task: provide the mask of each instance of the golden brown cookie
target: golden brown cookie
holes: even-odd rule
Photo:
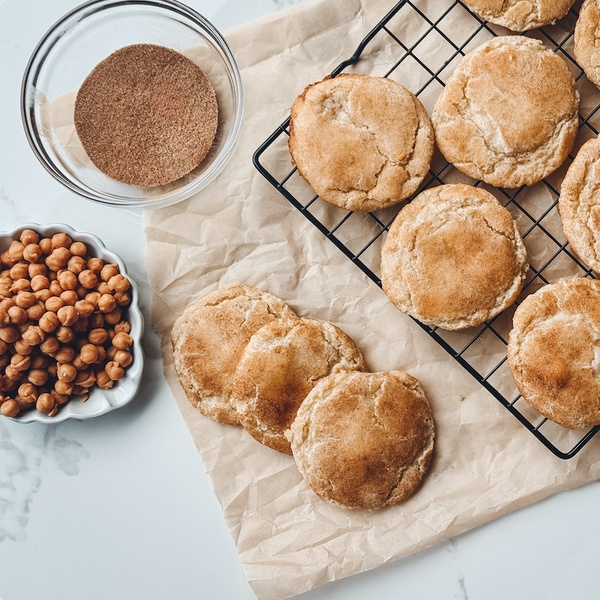
[[[580,9],[574,32],[574,56],[578,63],[584,71],[589,80],[598,87],[600,87],[600,3],[596,0],[585,0]]]
[[[419,100],[403,86],[389,79],[355,74],[343,74],[308,86],[296,100],[291,109],[289,148],[294,163],[302,176],[322,199],[350,211],[373,211],[398,203],[415,192],[429,170],[434,144],[433,131],[429,117]]]
[[[464,4],[483,19],[490,22],[507,28],[513,31],[521,32],[553,24],[559,19],[565,16],[575,0],[464,0]]]
[[[565,236],[572,248],[583,261],[595,271],[600,273],[600,141],[597,137],[587,141],[579,150],[573,162],[569,167],[561,185],[559,200],[559,210],[563,225]]]
[[[538,40],[520,36],[496,37],[466,55],[452,74],[437,101],[432,114],[437,144],[444,157],[458,169],[469,176],[495,186],[509,188],[535,184],[558,168],[564,161],[572,147],[578,130],[579,95],[573,78],[564,60]]]
[[[476,325],[495,316],[516,300],[522,288],[528,266],[526,250],[516,224],[508,211],[487,190],[462,184],[451,184],[431,188],[421,193],[400,211],[391,226],[382,248],[381,275],[383,289],[393,303],[402,311],[430,326],[448,329],[461,329]]]
[[[600,424],[600,281],[584,278],[574,278],[545,286],[525,299],[516,310],[508,344],[508,363],[522,397],[543,416],[565,427],[572,429]]]
[[[252,335],[265,324],[279,318],[293,319],[296,315],[287,304],[278,298],[250,286],[232,285],[209,293],[187,308],[174,324],[171,335],[173,350],[174,366],[182,386],[190,402],[203,414],[221,423],[238,424],[239,418],[230,396],[231,382],[241,356]]]
[[[290,444],[286,435],[300,405],[309,392],[322,377],[344,370],[364,370],[365,366],[363,356],[353,341],[344,331],[330,323],[312,319],[301,318],[290,320],[275,320],[265,325],[254,334],[246,347],[238,365],[232,389],[232,397],[240,415],[240,422],[257,441],[283,453],[291,454]]]
[[[434,442],[434,423],[428,401],[418,381],[410,375],[397,371],[372,373],[351,371],[333,374],[319,381],[301,405],[291,428],[293,454],[300,471],[310,487],[323,500],[348,508],[375,509],[404,502],[415,492],[430,464]]]

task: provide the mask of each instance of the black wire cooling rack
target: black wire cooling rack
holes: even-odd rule
[[[511,32],[481,20],[458,1],[403,0],[399,2],[359,44],[354,54],[330,73],[333,77],[344,71],[391,77],[412,91],[421,101],[430,114],[445,82],[464,54],[496,35],[506,35]],[[581,94],[580,129],[572,154],[561,168],[545,180],[531,187],[514,190],[491,188],[482,182],[473,182],[457,171],[436,151],[429,174],[419,191],[438,184],[464,182],[489,189],[499,199],[515,218],[528,249],[530,269],[521,299],[543,285],[562,277],[594,276],[570,250],[564,237],[557,207],[558,191],[563,175],[582,142],[597,135],[600,128],[600,93],[587,79],[573,57],[573,32],[580,2],[576,3],[567,16],[554,25],[525,34],[540,39],[564,59],[571,70]],[[381,285],[379,270],[381,244],[397,212],[404,204],[372,213],[351,213],[321,200],[304,181],[292,165],[288,150],[289,118],[278,127],[256,151],[253,160],[258,171],[295,207],[377,285]],[[560,459],[572,458],[592,439],[600,427],[573,431],[562,428],[533,410],[520,396],[507,364],[506,347],[514,310],[513,306],[492,320],[476,328],[455,332],[429,327],[415,321],[539,440]]]

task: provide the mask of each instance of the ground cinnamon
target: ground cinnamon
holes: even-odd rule
[[[84,81],[77,94],[74,115],[75,126],[84,149],[96,167],[111,178],[129,184],[147,187],[163,185],[181,178],[200,164],[212,146],[217,131],[218,111],[215,91],[203,71],[187,57],[169,48],[151,44],[136,44],[117,50],[96,66]]]

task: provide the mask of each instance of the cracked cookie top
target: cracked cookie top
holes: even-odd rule
[[[600,4],[598,0],[585,0],[580,9],[574,32],[574,55],[578,63],[584,71],[589,80],[598,87],[600,87]]]
[[[219,422],[229,424],[239,424],[239,417],[231,398],[231,382],[241,356],[252,335],[265,324],[279,318],[296,319],[295,313],[283,300],[250,286],[234,285],[212,291],[189,306],[175,322],[171,334],[173,349],[174,367],[188,399],[201,413]]]
[[[335,373],[320,380],[301,405],[291,428],[291,447],[299,470],[310,487],[321,499],[346,508],[377,509],[387,505],[396,505],[408,499],[417,489],[430,464],[434,443],[434,422],[428,401],[418,381],[406,373],[391,371],[372,373],[351,371]]]
[[[403,86],[389,79],[355,74],[343,74],[308,86],[295,101],[291,109],[289,148],[292,158],[300,174],[323,200],[351,211],[373,211],[393,205],[407,198],[415,192],[429,170],[434,144],[433,131],[430,119],[420,101]]]
[[[597,137],[589,140],[579,149],[562,182],[559,199],[559,212],[562,220],[565,236],[575,253],[590,267],[600,274],[600,141]]]
[[[545,286],[525,299],[516,310],[508,343],[508,363],[522,397],[543,416],[567,428],[589,427],[600,424],[600,281],[586,278],[573,278]]]
[[[383,290],[399,309],[429,326],[455,330],[477,325],[494,317],[515,301],[521,290],[528,267],[526,250],[517,226],[510,213],[487,190],[462,184],[450,184],[431,188],[421,193],[399,212],[391,226],[382,248],[381,275]]]
[[[498,187],[513,188],[536,183],[557,169],[563,162],[572,148],[578,129],[579,94],[575,87],[575,82],[564,60],[539,41],[521,36],[496,37],[466,55],[452,74],[437,101],[432,114],[432,120],[438,147],[446,159],[468,176]]]
[[[554,23],[559,19],[565,16],[575,0],[464,0],[465,5],[485,20],[507,28],[513,31],[522,32]]]
[[[244,351],[237,368],[232,389],[232,396],[240,416],[240,423],[257,441],[280,452],[291,454],[291,448],[286,433],[294,419],[299,406],[318,380],[330,374],[344,370],[365,370],[365,364],[362,354],[353,341],[344,331],[330,323],[313,319],[299,318],[288,320],[275,320],[265,325],[254,334]]]

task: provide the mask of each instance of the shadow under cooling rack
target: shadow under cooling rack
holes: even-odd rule
[[[434,2],[404,0],[398,3],[359,44],[354,54],[329,74],[335,76],[342,72],[353,72],[393,78],[418,96],[429,115],[447,79],[464,54],[495,36],[508,34],[507,30],[488,24],[471,13],[460,1],[440,1]],[[545,180],[533,186],[510,190],[489,187],[481,181],[474,182],[456,170],[436,150],[429,173],[419,191],[436,185],[461,182],[483,187],[494,194],[511,213],[518,225],[528,250],[530,269],[523,292],[517,303],[526,295],[559,278],[578,276],[593,277],[592,273],[571,252],[564,237],[557,205],[560,182],[578,148],[590,137],[596,137],[600,128],[600,93],[586,78],[573,57],[573,31],[578,12],[574,9],[555,25],[525,34],[540,39],[564,59],[577,82],[581,97],[579,134],[571,155],[562,167]],[[253,161],[259,172],[297,209],[374,282],[380,286],[379,268],[381,247],[386,234],[397,213],[405,203],[373,213],[349,212],[321,200],[300,176],[292,164],[288,150],[289,118],[275,129],[254,154]],[[600,427],[572,431],[559,426],[536,412],[520,396],[507,364],[506,347],[515,306],[481,326],[458,332],[433,329],[415,321],[559,459],[574,457],[592,438]]]

